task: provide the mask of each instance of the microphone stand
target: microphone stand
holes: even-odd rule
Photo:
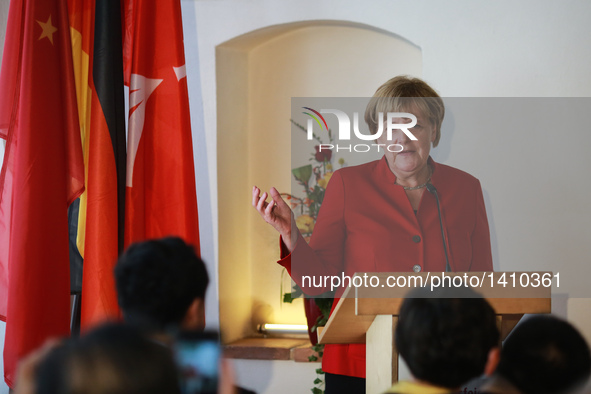
[[[426,186],[427,190],[432,194],[433,194],[436,200],[441,231],[444,251],[446,263],[446,272],[452,272],[451,267],[449,261],[445,235],[443,225],[441,212],[440,203],[437,192],[436,187],[429,182]]]

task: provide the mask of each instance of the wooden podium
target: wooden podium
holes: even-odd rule
[[[319,329],[319,344],[335,344],[366,343],[366,386],[368,394],[382,393],[392,386],[398,379],[398,355],[394,341],[394,333],[401,304],[405,297],[414,287],[391,287],[379,285],[375,287],[367,286],[348,287],[339,300],[324,328]],[[535,278],[552,278],[551,272],[462,272],[444,273],[422,272],[420,273],[357,273],[354,277],[378,277],[380,284],[385,284],[389,277],[404,278],[397,281],[411,284],[421,280],[429,286],[433,276],[442,277],[442,275],[465,278],[479,277],[479,286],[470,286],[487,300],[495,311],[502,341],[509,334],[524,314],[543,314],[551,312],[551,288],[547,280],[537,282]],[[474,279],[467,285],[476,284]]]

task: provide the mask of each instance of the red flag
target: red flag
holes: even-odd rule
[[[125,130],[120,5],[118,0],[70,0],[69,6],[75,59],[80,117],[83,133],[86,174],[86,192],[81,199],[79,218],[78,248],[84,258],[83,267],[81,321],[82,328],[118,315],[118,306],[112,271],[119,253],[123,247],[123,236],[125,184]]]
[[[12,0],[10,7],[1,76],[0,105],[0,133],[7,141],[5,157],[0,178],[0,241],[1,245],[0,268],[1,299],[5,302],[0,313],[7,321],[4,357],[6,382],[13,387],[15,368],[18,360],[49,337],[69,335],[69,268],[67,206],[83,191],[84,175],[75,91],[71,46],[66,2],[56,0]]]
[[[128,0],[125,5],[125,28],[124,55],[125,69],[130,71],[126,77],[130,87],[130,106],[127,159],[127,178],[125,244],[145,239],[173,235],[182,237],[199,251],[198,221],[192,143],[180,4],[179,0],[163,0],[156,3]]]

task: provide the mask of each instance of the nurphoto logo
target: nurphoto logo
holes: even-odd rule
[[[410,113],[402,112],[389,112],[385,115],[386,120],[384,123],[384,113],[378,112],[378,129],[375,134],[362,134],[359,128],[359,112],[353,112],[353,133],[359,140],[366,141],[375,141],[380,138],[386,128],[386,141],[392,141],[392,135],[394,130],[400,130],[411,140],[418,140],[409,130],[417,124],[417,120],[416,116]],[[308,107],[301,107],[308,111],[302,113],[311,117],[307,121],[307,139],[310,140],[314,139],[314,120],[321,129],[329,130],[326,120],[322,114],[332,114],[336,116],[338,123],[338,141],[351,141],[351,121],[349,115],[343,111],[335,109],[322,109],[318,111]],[[347,145],[331,144],[320,144],[319,151],[326,150],[357,152],[361,153],[368,152],[375,147],[379,153],[381,148],[386,149],[390,152],[397,153],[403,151],[403,146],[397,143],[385,144],[387,143],[374,143],[372,144],[351,144]],[[410,123],[394,123],[394,119],[402,119],[400,118],[410,119]]]

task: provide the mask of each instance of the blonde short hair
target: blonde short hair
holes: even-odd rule
[[[370,132],[374,134],[378,131],[378,117],[380,112],[384,113],[391,112],[411,112],[412,109],[420,111],[423,115],[427,117],[431,123],[435,128],[436,136],[433,142],[433,147],[437,146],[439,142],[441,134],[441,126],[445,113],[445,109],[443,101],[436,91],[425,82],[418,78],[413,78],[406,76],[398,76],[391,79],[379,87],[370,101],[366,109],[365,116],[365,120],[369,127]]]

